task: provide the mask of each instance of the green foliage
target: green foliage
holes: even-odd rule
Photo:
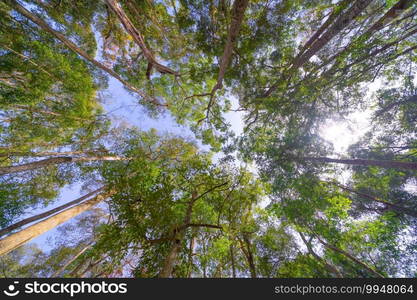
[[[30,0],[0,2],[0,172],[0,228],[6,228],[35,208],[48,208],[58,197],[62,188],[81,182],[86,191],[101,185],[111,195],[101,206],[105,212],[88,214],[58,228],[59,234],[50,253],[26,245],[3,257],[4,277],[52,276],[60,270],[60,276],[211,277],[336,277],[415,276],[417,198],[415,190],[417,155],[417,108],[415,80],[416,64],[416,5],[407,3],[402,10],[390,10],[398,1],[372,0],[364,9],[351,8],[360,1],[300,0],[250,0],[241,20],[233,13],[238,1],[206,1],[198,0],[158,1],[116,0],[136,31],[136,38],[130,35],[106,1]],[[118,124],[100,104],[114,87],[106,91],[109,74],[122,82],[147,115],[156,118],[168,112],[178,124],[192,129],[195,141],[168,134],[161,135],[155,130],[144,131],[130,124]],[[336,153],[333,145],[322,137],[328,120],[349,120],[352,113],[371,110],[371,121],[366,133],[343,153]],[[9,167],[32,165],[61,156],[84,161],[49,164],[34,169],[8,174]],[[242,135],[236,136],[227,122],[227,113],[240,111],[244,122]],[[19,4],[29,10],[30,18],[19,12]],[[62,35],[59,39],[44,28],[48,26]],[[158,63],[173,70],[175,74],[158,69]],[[112,155],[114,160],[87,160]],[[220,151],[226,156],[221,159],[213,160]],[[200,143],[208,145],[206,152],[199,149]],[[87,245],[89,250],[77,256]],[[233,32],[239,22],[240,30]]]

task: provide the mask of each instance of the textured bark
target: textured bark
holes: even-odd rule
[[[0,167],[0,175],[10,174],[42,168],[47,166],[65,163],[85,162],[90,161],[117,161],[126,160],[128,159],[116,156],[96,156],[80,157],[62,156],[60,157],[54,157],[41,160],[29,163],[13,166]]]
[[[382,278],[384,278],[384,276],[364,263],[347,252],[335,246],[329,244],[316,235],[315,236],[319,241],[324,246],[327,248],[339,253],[348,258],[357,264],[361,266],[368,271],[377,277]]]
[[[33,239],[50,230],[69,220],[74,217],[88,210],[92,207],[108,197],[113,193],[109,193],[100,194],[91,199],[84,202],[54,215],[46,219],[28,227],[16,233],[10,235],[0,240],[0,256],[8,253],[13,250],[14,250]]]
[[[133,39],[140,48],[143,54],[148,61],[150,68],[154,67],[157,70],[161,73],[165,73],[174,75],[178,75],[178,73],[171,69],[159,63],[155,58],[153,53],[146,45],[145,40],[142,34],[134,25],[124,11],[120,4],[115,0],[106,0],[106,2],[113,11],[115,13],[125,29]],[[150,76],[150,70],[148,70],[149,74]]]
[[[22,6],[15,0],[4,0],[5,2],[18,12],[39,26],[40,28],[49,33],[59,40],[64,44],[70,49],[91,63],[95,66],[101,69],[119,81],[128,89],[133,92],[138,94],[146,100],[156,105],[166,106],[165,104],[161,104],[155,99],[151,98],[143,92],[139,90],[131,85],[118,74],[114,71],[103,64],[99,62],[93,58],[71,41],[67,39],[64,35],[58,32],[53,29],[44,21],[32,13]]]
[[[307,248],[310,254],[317,260],[322,263],[329,272],[335,274],[335,276],[339,278],[343,278],[343,277],[339,270],[335,267],[331,265],[324,259],[315,253],[311,246],[311,244],[305,239],[304,235],[300,232],[298,232],[300,236]]]
[[[321,163],[336,163],[352,165],[363,166],[375,166],[384,168],[407,169],[413,170],[417,170],[417,163],[413,162],[392,161],[382,160],[378,160],[356,159],[336,159],[325,157],[305,157],[301,160],[320,162]]]
[[[102,187],[98,189],[79,198],[45,212],[25,219],[11,225],[4,229],[0,230],[0,236],[2,236],[8,234],[14,230],[28,224],[42,219],[50,216],[67,208],[77,204],[89,198],[95,194],[102,191],[105,187]]]
[[[211,94],[214,94],[215,91],[222,88],[222,84],[227,67],[229,66],[233,51],[234,46],[235,44],[241,27],[245,12],[249,2],[249,0],[235,0],[233,4],[232,13],[232,19],[230,27],[228,33],[227,40],[225,45],[223,54],[220,60],[220,66],[216,85],[213,88]]]

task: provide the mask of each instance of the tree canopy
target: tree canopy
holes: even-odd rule
[[[266,277],[270,278],[289,277],[417,277],[417,2],[413,0],[212,0],[146,1],[132,0],[1,0],[0,5],[0,255],[4,277]],[[352,116],[362,113],[366,126],[343,151],[338,151],[346,133],[339,129],[339,141],[331,142],[325,137],[329,121],[355,126]],[[129,105],[139,105],[142,113],[118,122],[107,101],[121,85]],[[173,123],[190,129],[191,136],[154,129],[145,130],[133,122],[140,118],[160,120],[166,116],[172,117]],[[28,242],[53,230],[48,246]],[[239,117],[243,125],[236,131],[230,113]],[[125,99],[113,97],[113,101],[123,103]]]

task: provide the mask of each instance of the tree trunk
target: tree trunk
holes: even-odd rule
[[[230,246],[230,255],[231,259],[232,273],[232,277],[235,278],[236,278],[236,273],[235,262],[234,249],[232,243]]]
[[[400,0],[387,11],[380,19],[369,28],[365,34],[371,35],[373,33],[379,30],[385,25],[389,23],[394,19],[400,15],[403,11],[410,7],[415,0]]]
[[[294,61],[298,61],[303,53],[315,43],[320,36],[333,22],[342,12],[348,4],[349,4],[350,0],[343,0],[338,6],[337,8],[333,9],[332,13],[330,15],[326,20],[314,34],[310,38],[304,45],[298,54]]]
[[[178,73],[171,69],[157,62],[151,50],[147,48],[143,35],[141,33],[134,25],[128,17],[119,3],[115,0],[105,0],[108,5],[115,13],[125,29],[133,39],[140,48],[142,50],[143,54],[148,61],[150,66],[156,69],[161,73],[166,73],[176,75],[178,75]]]
[[[358,195],[363,198],[383,204],[389,209],[398,213],[403,214],[404,214],[417,218],[417,212],[411,209],[406,208],[389,202],[370,195],[354,190],[351,189],[345,186],[337,184],[334,184],[344,190]]]
[[[92,207],[108,197],[113,193],[103,193],[98,195],[91,199],[65,210],[46,219],[28,227],[16,233],[10,235],[0,240],[0,256],[4,255],[46,232],[58,226],[63,223],[88,210]]]
[[[378,49],[375,50],[366,55],[365,55],[350,63],[343,68],[343,70],[347,70],[353,66],[362,62],[370,58],[372,58],[383,52],[391,47],[395,46],[396,45],[407,38],[411,37],[417,34],[417,29],[415,29],[405,34],[399,38],[391,42],[384,45]],[[329,69],[329,70],[324,73],[323,74],[324,77],[333,75],[333,74],[337,72],[332,68]]]
[[[372,1],[370,0],[356,0],[348,10],[344,13],[337,17],[334,23],[327,29],[325,33],[312,44],[310,48],[306,50],[304,54],[303,54],[293,62],[293,68],[297,69],[305,63],[314,55],[320,50],[332,39],[342,30],[366,8]]]
[[[54,157],[20,165],[3,167],[0,167],[0,175],[10,174],[20,172],[42,168],[51,165],[66,163],[84,162],[93,161],[114,161],[129,160],[118,156],[96,156],[80,157],[62,156],[60,157]]]
[[[384,168],[405,169],[413,170],[417,170],[417,163],[413,162],[392,161],[384,160],[378,160],[356,159],[337,159],[325,157],[305,157],[301,160],[309,161],[313,161],[321,163],[336,163],[352,165],[363,166],[375,166]]]
[[[397,16],[402,13],[401,9],[406,9],[414,0],[401,0],[395,4],[392,8],[388,10],[384,16],[383,16],[375,23],[363,34],[355,40],[360,40],[365,41],[369,39],[372,35],[374,33],[378,31],[386,24],[391,20]],[[356,42],[352,42],[341,51],[335,54],[318,66],[315,70],[322,68],[328,64],[336,58],[342,55],[347,52],[351,45]],[[335,66],[334,66],[325,74],[332,74]],[[371,57],[367,55],[365,59]],[[386,48],[382,50],[383,52]]]
[[[90,244],[80,250],[77,254],[66,263],[50,277],[53,278],[58,277],[61,273],[65,271],[65,269],[79,257],[89,249],[92,245],[93,244]]]
[[[189,251],[188,256],[188,261],[189,265],[188,268],[188,272],[187,277],[190,278],[192,273],[193,263],[193,253],[195,245],[195,238],[193,235],[190,241]]]
[[[91,63],[95,66],[104,71],[119,81],[128,89],[133,92],[138,94],[147,101],[152,103],[156,105],[165,106],[165,104],[161,104],[155,99],[151,98],[143,92],[133,86],[121,77],[121,76],[111,69],[107,67],[93,58],[71,41],[62,34],[58,32],[53,29],[44,21],[32,13],[22,6],[15,0],[5,0],[5,2],[18,12],[36,24],[41,28],[52,35],[59,40],[64,44],[70,49]]]
[[[105,188],[103,187],[100,188],[79,198],[45,212],[25,219],[11,225],[4,229],[0,230],[0,236],[2,236],[11,232],[16,229],[28,224],[39,220],[50,216],[69,207],[79,203],[99,192],[103,190]]]
[[[325,245],[325,247],[341,254],[348,258],[357,264],[361,265],[362,267],[377,277],[382,278],[384,278],[384,276],[367,265],[347,252],[335,246],[329,244],[316,235],[315,236],[324,247]]]
[[[174,229],[174,238],[171,247],[168,254],[166,258],[162,269],[159,274],[159,277],[163,278],[167,278],[171,276],[175,264],[179,253],[181,249],[181,245],[185,234],[185,227],[182,229],[178,228]],[[192,198],[188,204],[187,210],[184,219],[184,225],[190,224],[192,212],[195,201],[199,198],[195,192],[192,193]]]
[[[244,14],[250,0],[235,0],[233,4],[232,13],[232,19],[231,24],[229,28],[227,39],[223,54],[220,60],[220,66],[216,85],[212,88],[211,94],[213,95],[216,90],[222,88],[222,82],[226,71],[228,66],[229,66],[233,51],[233,47],[236,42],[240,29],[244,16]]]
[[[334,23],[331,25],[329,27],[319,38],[315,39],[311,46],[305,50],[303,54],[299,55],[294,59],[290,68],[288,71],[288,75],[284,74],[270,87],[268,89],[261,97],[269,97],[277,88],[280,81],[285,80],[289,81],[292,76],[293,71],[299,68],[304,64],[314,55],[320,50],[343,29],[355,18],[369,5],[372,0],[356,0],[350,8],[344,13],[338,16]]]
[[[307,248],[310,254],[317,260],[322,263],[329,272],[335,274],[335,276],[339,278],[343,278],[343,277],[339,270],[335,267],[330,264],[324,259],[315,253],[311,246],[311,244],[305,239],[304,235],[300,232],[298,232],[300,236]]]
[[[257,278],[256,268],[252,251],[252,247],[250,239],[247,234],[244,233],[243,235],[243,239],[246,245],[246,256],[248,263],[250,271],[251,277],[253,278]]]
[[[76,151],[54,152],[9,152],[1,153],[0,151],[0,157],[38,157],[57,156],[61,156],[78,155],[87,154],[91,155],[92,154],[96,155],[103,154],[107,153],[107,150],[101,150],[97,149],[99,150],[81,151]]]
[[[164,265],[159,275],[160,278],[169,278],[172,274],[173,269],[177,259],[179,253],[181,249],[182,239],[182,235],[181,237],[174,239],[168,254],[166,258],[165,257]]]
[[[193,207],[196,201],[212,191],[229,183],[228,182],[224,182],[210,188],[204,192],[198,195],[196,191],[193,192],[191,199],[188,204],[187,210],[185,215],[184,220],[182,225],[175,228],[172,235],[171,239],[173,243],[169,252],[166,258],[162,269],[159,274],[159,277],[163,278],[167,278],[171,276],[175,264],[179,253],[181,249],[181,244],[184,238],[185,234],[185,230],[189,227],[202,227],[217,228],[221,229],[221,226],[208,224],[192,224],[191,221]]]
[[[395,107],[400,105],[408,103],[413,103],[411,102],[417,103],[417,95],[413,95],[404,100],[391,103],[386,106],[380,110],[376,112],[375,117],[378,117]]]
[[[14,104],[11,108],[11,109],[15,109],[27,111],[31,113],[35,112],[36,113],[45,115],[49,115],[55,117],[66,118],[75,120],[80,121],[90,121],[89,119],[85,118],[73,117],[65,115],[65,114],[53,112],[54,111],[49,111],[30,106]]]

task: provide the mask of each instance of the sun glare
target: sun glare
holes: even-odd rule
[[[333,144],[335,153],[342,154],[346,152],[349,146],[353,144],[358,141],[363,134],[369,129],[370,119],[370,111],[366,111],[362,112],[358,111],[350,115],[343,120],[328,120],[324,125],[321,130],[321,137],[327,141]]]

